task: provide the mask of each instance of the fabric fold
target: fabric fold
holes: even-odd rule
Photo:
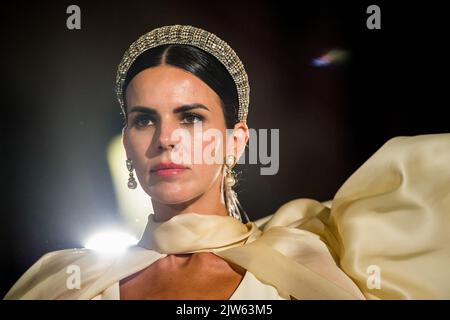
[[[224,250],[236,246],[243,245],[251,235],[261,233],[255,224],[251,222],[244,224],[232,217],[228,216],[211,215],[192,213],[185,213],[173,217],[169,220],[164,222],[158,222],[154,220],[154,214],[149,215],[149,220],[143,235],[139,243],[139,246],[152,250],[168,254],[177,253],[187,253]]]

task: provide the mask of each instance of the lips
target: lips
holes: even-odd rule
[[[180,165],[173,163],[170,162],[166,163],[161,163],[155,166],[150,172],[155,174],[159,176],[164,176],[164,177],[177,175],[187,170],[188,169],[186,166]]]

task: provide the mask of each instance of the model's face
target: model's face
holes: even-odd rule
[[[132,159],[140,185],[156,201],[167,204],[174,204],[189,201],[211,189],[222,178],[223,159],[227,153],[226,139],[233,139],[232,135],[226,135],[226,125],[219,97],[211,88],[198,78],[190,73],[175,67],[163,65],[146,69],[137,74],[127,86],[126,97],[128,118],[126,127],[123,131],[123,140],[128,159]],[[181,170],[157,170],[159,164],[172,162],[186,168]],[[209,140],[203,135],[207,131],[220,132],[222,138]],[[207,162],[205,156],[220,160]],[[246,134],[245,130],[235,130],[239,135]],[[243,149],[241,144],[238,148]]]

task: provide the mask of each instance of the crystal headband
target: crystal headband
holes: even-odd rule
[[[147,50],[159,46],[169,44],[184,44],[194,46],[211,54],[223,64],[234,80],[237,91],[239,103],[238,117],[238,121],[246,121],[248,112],[250,88],[248,78],[242,63],[233,49],[225,42],[210,32],[192,26],[174,25],[155,29],[143,35],[131,45],[125,53],[118,68],[116,79],[116,91],[118,100],[124,116],[126,114],[125,109],[123,86],[129,69],[138,56]]]

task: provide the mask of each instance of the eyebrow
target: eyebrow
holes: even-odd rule
[[[175,108],[173,112],[174,114],[181,113],[189,111],[193,109],[198,109],[196,108],[204,109],[208,111],[211,111],[205,105],[198,103],[191,103],[193,104],[188,104]],[[129,114],[134,112],[138,112],[148,114],[154,115],[158,113],[155,109],[148,107],[139,106],[135,106],[131,108],[131,110],[127,113]]]

